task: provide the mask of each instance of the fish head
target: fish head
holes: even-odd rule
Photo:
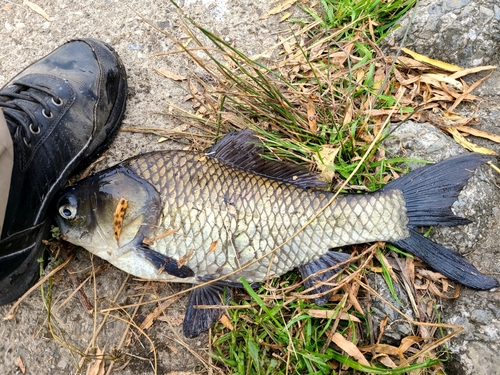
[[[133,248],[145,238],[150,238],[160,218],[160,196],[154,187],[147,181],[139,177],[126,167],[121,166],[107,170],[82,180],[62,191],[57,201],[56,221],[60,229],[61,237],[67,241],[84,248],[98,256],[108,260],[120,253],[119,249]],[[121,223],[119,230],[116,223],[117,212]]]

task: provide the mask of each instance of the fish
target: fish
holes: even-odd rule
[[[253,286],[297,268],[317,305],[324,305],[330,298],[328,283],[349,262],[350,254],[338,250],[347,245],[385,241],[420,258],[436,271],[457,282],[474,289],[487,290],[500,286],[496,279],[477,270],[465,257],[425,237],[417,231],[418,227],[439,225],[448,226],[469,224],[470,220],[454,215],[451,206],[477,167],[491,160],[489,156],[476,153],[467,153],[416,169],[372,193],[338,195],[337,199],[317,174],[301,167],[262,158],[262,144],[253,131],[230,132],[206,152],[175,150],[151,152],[136,156],[79,181],[63,190],[57,200],[56,219],[62,238],[91,252],[126,272],[143,279],[200,284],[190,292],[183,328],[184,335],[189,338],[197,337],[223,316],[223,308],[203,308],[198,306],[224,306],[231,297],[233,288],[242,288],[242,277]],[[119,211],[119,231],[112,225]]]

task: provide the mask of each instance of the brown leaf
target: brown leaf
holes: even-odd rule
[[[351,122],[352,121],[353,113],[353,108],[352,103],[350,100],[349,103],[347,107],[345,112],[343,121],[343,125],[345,125]]]
[[[44,17],[47,21],[51,22],[51,20],[49,16],[41,7],[34,3],[27,0],[24,0],[23,3],[29,7],[37,13]]]
[[[359,323],[361,322],[361,320],[355,316],[344,312],[343,311],[339,312],[332,310],[331,310],[310,309],[305,311],[307,314],[315,318],[324,319],[329,319],[335,316],[337,312],[341,320],[351,321]]]
[[[218,245],[218,241],[213,241],[210,246],[208,252],[212,252],[216,250],[214,249],[216,249]]]
[[[147,245],[153,245],[155,241],[156,241],[163,238],[173,234],[173,233],[177,232],[180,228],[176,228],[172,229],[169,229],[157,236],[152,239],[143,238],[143,243]]]
[[[119,239],[121,232],[123,224],[123,218],[126,212],[127,206],[128,206],[128,202],[125,198],[121,197],[118,203],[114,213],[114,237],[119,247]]]
[[[381,363],[387,367],[392,368],[396,368],[397,366],[394,362],[389,356],[385,355],[377,355],[379,356],[374,356],[372,360],[376,360]]]
[[[314,99],[316,99],[315,95],[311,94],[310,96],[309,94],[307,105],[306,104],[307,110],[307,115],[308,123],[310,131],[314,133],[317,131],[317,127],[316,112],[314,106]]]
[[[379,335],[377,340],[377,344],[380,343],[381,340],[383,336],[385,329],[386,326],[388,322],[388,316],[386,316],[380,321],[379,328]]]
[[[193,254],[195,250],[193,249],[188,253],[186,254],[178,260],[178,268],[180,268],[186,264]]]
[[[219,322],[223,324],[226,328],[232,331],[234,330],[234,327],[229,319],[226,314],[223,314],[219,320]]]
[[[329,166],[333,166],[335,158],[340,150],[340,147],[334,148],[324,146],[318,153],[313,155],[317,167],[320,172],[322,179],[328,182],[331,182],[335,174],[335,170]]]
[[[16,359],[16,363],[20,370],[22,374],[24,374],[26,373],[26,369],[24,365],[21,357],[19,355]]]
[[[497,155],[497,153],[496,152],[484,147],[478,146],[470,142],[462,135],[459,132],[456,128],[443,128],[452,135],[456,142],[463,146],[465,148],[471,151],[489,155]]]
[[[366,366],[370,366],[370,364],[355,344],[349,341],[343,337],[340,333],[336,332],[332,337],[332,341],[337,345],[344,351],[349,355],[355,359],[360,363]]]
[[[455,299],[459,297],[460,292],[460,288],[458,285],[456,289],[455,288],[455,293],[452,295],[451,296],[447,295],[439,290],[435,283],[431,282],[429,285],[429,286],[428,290],[435,295],[440,297],[441,298],[449,300]]]
[[[417,343],[421,342],[425,339],[424,338],[416,336],[407,336],[401,340],[401,344],[400,344],[399,348],[403,353],[407,351],[410,347]]]
[[[289,9],[293,4],[297,2],[297,0],[285,0],[280,4],[273,8],[269,11],[260,17],[261,21],[263,19],[267,19],[269,16],[274,15],[280,13],[285,10]]]
[[[457,128],[460,131],[474,136],[488,139],[497,143],[500,143],[500,136],[486,132],[466,126],[461,126]]]
[[[104,348],[102,351],[98,348],[97,347],[96,354],[96,358],[94,362],[95,363],[90,363],[88,368],[87,369],[86,375],[104,375],[105,371],[104,367],[105,363],[103,356],[104,352]]]
[[[1,9],[5,11],[11,11],[13,9],[13,5],[11,4],[4,4]]]
[[[455,72],[461,71],[464,69],[460,67],[452,64],[451,64],[430,58],[412,51],[406,48],[402,48],[402,51],[408,54],[417,61],[422,62],[446,71]]]
[[[471,74],[486,70],[492,70],[497,68],[497,66],[479,66],[481,67],[470,68],[459,71],[449,76],[450,78],[455,79]]]
[[[161,315],[163,311],[179,299],[179,297],[175,297],[177,298],[172,298],[168,299],[155,308],[144,320],[140,325],[140,328],[144,330],[150,328],[156,319]]]
[[[153,68],[153,70],[157,72],[160,75],[173,80],[178,81],[182,81],[187,79],[186,77],[176,74],[170,71],[165,69],[161,69]]]
[[[383,354],[395,356],[399,357],[401,359],[405,358],[404,357],[403,353],[399,347],[397,347],[390,345],[386,344],[382,344],[376,343],[378,344],[367,346],[359,347],[360,352],[374,352],[378,354]]]
[[[348,294],[348,297],[349,301],[358,312],[363,315],[365,314],[357,298],[358,293],[359,291],[359,287],[360,287],[358,283],[353,283],[349,284],[346,284],[344,288],[345,288]]]

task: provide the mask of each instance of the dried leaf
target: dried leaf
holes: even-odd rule
[[[147,245],[153,245],[155,241],[156,241],[163,238],[173,234],[177,232],[180,228],[176,228],[172,229],[169,229],[152,239],[143,238],[143,243]]]
[[[166,347],[171,350],[174,354],[179,354],[179,352],[177,348],[173,346],[166,344]]]
[[[347,107],[345,112],[343,121],[343,125],[345,125],[351,122],[352,121],[353,113],[353,106],[351,101],[349,101],[349,103]],[[368,110],[367,112],[369,112]]]
[[[391,346],[393,345],[383,344],[378,344],[380,343],[372,345],[359,347],[359,350],[366,353],[367,352],[374,352],[378,354],[382,354],[396,356],[400,358],[401,359],[405,358],[404,357],[403,353],[399,347]]]
[[[500,143],[500,136],[486,132],[466,126],[461,126],[457,128],[460,131],[474,136],[488,139],[497,143]]]
[[[210,246],[208,252],[212,252],[216,250],[214,249],[216,249],[218,245],[218,241],[213,241]]]
[[[378,361],[387,367],[392,368],[396,368],[397,366],[391,358],[386,355],[377,355],[379,356],[374,356],[373,360],[377,360]]]
[[[314,106],[314,99],[316,98],[314,94],[310,94],[308,98],[307,107],[307,117],[309,128],[311,132],[315,133],[317,130],[316,112]]]
[[[335,174],[335,170],[330,167],[334,165],[334,160],[340,149],[339,147],[335,148],[323,147],[319,152],[319,153],[314,155],[314,159],[317,167],[320,172],[321,177],[327,182],[331,182]]]
[[[24,0],[23,3],[29,7],[37,13],[44,17],[47,21],[51,22],[51,20],[49,16],[46,12],[46,11],[36,4],[30,1]]]
[[[97,346],[96,354],[96,358],[94,362],[90,364],[88,368],[87,369],[86,375],[104,375],[105,371],[104,367],[105,363],[103,356],[104,352],[104,348],[103,350],[100,350]]]
[[[437,87],[441,87],[440,82],[443,82],[451,85],[459,90],[463,90],[463,86],[462,83],[444,74],[432,73],[426,73],[421,76],[421,80],[424,82],[431,84]]]
[[[492,70],[497,68],[497,66],[482,66],[478,67],[465,69],[461,71],[455,73],[448,77],[454,79],[455,79],[471,74],[486,70]]]
[[[347,284],[343,287],[347,291],[349,301],[358,312],[363,315],[365,314],[362,307],[357,298],[357,297],[359,290],[359,284],[357,283],[350,283],[352,284]]]
[[[185,316],[180,314],[178,315],[171,315],[163,316],[163,315],[158,317],[157,320],[162,321],[168,322],[170,324],[174,327],[178,327],[183,325],[184,317]]]
[[[128,204],[128,200],[124,199],[126,198],[121,197],[118,203],[114,213],[114,237],[119,247],[119,239],[121,232],[123,224],[123,220]]]
[[[269,16],[277,14],[290,8],[293,4],[297,2],[297,0],[285,0],[285,1],[273,8],[269,11],[260,17],[260,19],[267,19]]]
[[[377,340],[377,344],[380,343],[381,340],[383,336],[385,329],[386,326],[388,322],[388,316],[386,316],[380,321],[379,328],[379,335]]]
[[[344,351],[349,355],[354,358],[360,363],[366,366],[370,366],[369,362],[368,362],[364,356],[354,343],[351,342],[344,338],[340,333],[336,332],[332,337],[332,341],[337,345]]]
[[[407,351],[410,347],[417,343],[424,341],[424,338],[416,336],[407,336],[401,340],[401,344],[400,344],[399,348],[403,353]]]
[[[4,4],[1,9],[5,11],[11,11],[13,8],[13,4]]]
[[[179,269],[186,264],[193,254],[195,250],[193,248],[192,250],[179,259],[178,263],[178,267]]]
[[[333,317],[337,314],[339,315],[339,319],[343,320],[356,322],[360,324],[361,320],[355,316],[344,312],[337,312],[333,310],[310,309],[305,311],[307,314],[315,318],[324,319],[329,319]]]
[[[458,298],[460,294],[460,289],[458,286],[455,290],[455,293],[451,296],[447,295],[439,290],[435,283],[431,282],[429,285],[428,290],[435,295],[440,297],[441,298],[450,300]],[[435,306],[431,306],[432,309]]]
[[[464,136],[460,134],[458,130],[454,128],[443,128],[452,135],[456,142],[463,146],[465,148],[471,151],[489,155],[497,155],[497,153],[496,152],[491,150],[484,147],[478,146],[468,141]]]
[[[160,75],[173,80],[178,81],[182,81],[187,79],[186,77],[176,74],[168,70],[164,69],[159,69],[153,68],[153,70],[157,72]]]
[[[20,370],[22,374],[24,374],[26,373],[26,369],[24,365],[21,357],[19,355],[16,359],[16,363]]]
[[[455,72],[461,71],[464,69],[460,67],[452,64],[451,64],[430,58],[412,51],[406,48],[402,48],[402,51],[406,53],[416,60],[420,62],[423,62],[430,65],[446,71]]]
[[[156,319],[161,315],[163,311],[179,299],[179,297],[175,298],[171,298],[165,301],[158,306],[149,314],[148,315],[141,324],[140,328],[144,330],[150,328]]]
[[[219,320],[219,322],[223,324],[226,328],[232,331],[234,330],[234,328],[231,322],[227,316],[228,315],[223,314]]]

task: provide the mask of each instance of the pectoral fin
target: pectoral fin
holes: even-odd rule
[[[315,304],[320,305],[326,304],[330,298],[331,293],[327,293],[329,291],[330,287],[321,283],[332,282],[332,277],[340,271],[340,267],[334,267],[337,265],[348,260],[350,256],[349,254],[332,251],[329,251],[319,258],[309,263],[298,267],[299,272],[304,280],[304,285],[306,289],[315,288],[308,293],[311,294],[316,294],[325,293],[321,296],[312,299]]]
[[[214,283],[202,286],[192,291],[189,298],[186,314],[183,325],[183,332],[186,337],[190,338],[194,338],[198,336],[203,332],[208,330],[212,324],[220,319],[224,313],[224,308],[199,308],[196,306],[220,306],[226,304],[232,296],[232,292],[230,288],[226,288],[222,284]]]
[[[136,247],[136,251],[153,265],[160,272],[165,272],[171,275],[181,278],[185,278],[194,276],[194,272],[188,267],[184,265],[179,267],[178,261],[174,259],[149,248],[146,244],[141,244]]]

